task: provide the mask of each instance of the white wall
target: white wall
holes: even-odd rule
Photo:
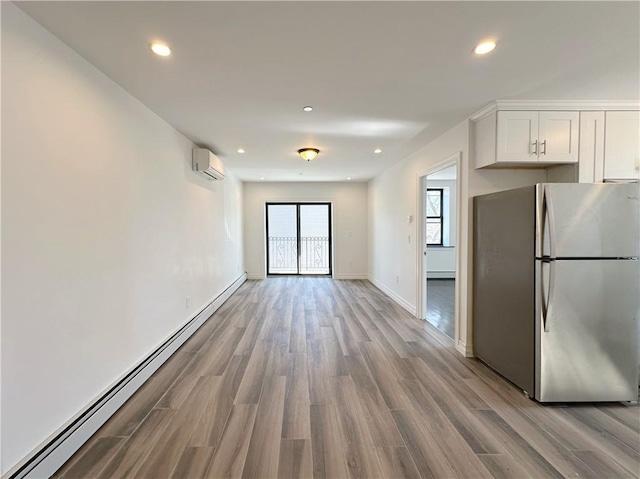
[[[426,257],[427,278],[447,278],[451,279],[455,278],[455,261],[456,257],[455,252],[455,247],[428,247]]]
[[[474,170],[469,167],[470,148],[469,133],[469,122],[465,120],[458,125],[377,177],[369,183],[369,265],[370,279],[415,314],[417,302],[417,255],[416,242],[418,222],[407,223],[406,215],[416,215],[419,196],[417,192],[420,177],[427,173],[429,169],[449,158],[457,152],[461,152],[462,164],[459,172],[461,192],[459,245],[460,267],[457,273],[460,293],[456,307],[460,320],[455,346],[461,351],[471,352],[472,268],[472,198],[477,195],[545,181],[546,175],[545,170]]]
[[[283,201],[321,201],[332,202],[334,279],[367,278],[367,184],[359,182],[246,182],[244,186],[244,216],[246,268],[249,278],[265,278],[265,203]]]
[[[190,171],[191,142],[9,2],[2,2],[2,412],[2,473],[11,468],[220,293],[243,273],[242,230],[242,184],[231,176],[220,184],[206,181]]]
[[[557,183],[577,183],[579,177],[578,164],[573,164],[569,165],[563,165],[547,168],[547,181]]]

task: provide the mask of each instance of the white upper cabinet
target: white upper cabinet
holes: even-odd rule
[[[578,159],[579,112],[549,111],[498,111],[497,116],[497,149],[496,162],[501,162],[533,164],[539,165],[569,163],[576,163]]]
[[[638,180],[640,173],[640,111],[607,111],[605,115],[604,167],[604,180]]]
[[[539,161],[547,163],[578,163],[579,129],[579,112],[553,111],[539,111],[538,154]]]
[[[573,181],[595,183],[606,181],[640,181],[640,103],[625,101],[616,102],[584,101],[526,101],[498,100],[471,116],[472,157],[476,168],[541,168],[563,165],[569,166],[550,170],[559,181]]]
[[[538,112],[524,111],[501,111],[497,113],[497,154],[496,161],[501,162],[538,162]]]
[[[483,118],[474,125],[474,133],[476,168],[491,167],[541,167],[578,162],[579,128],[579,111],[497,111]]]

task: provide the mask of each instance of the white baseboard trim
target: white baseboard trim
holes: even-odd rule
[[[369,279],[367,274],[352,274],[349,273],[345,274],[334,274],[332,279],[343,280],[348,280],[352,279],[357,280],[361,279],[365,280]],[[248,272],[247,277],[248,280],[261,280],[265,279],[265,275],[258,273],[259,274],[249,273]]]
[[[247,274],[243,273],[197,314],[187,321],[168,338],[122,377],[108,388],[81,411],[2,477],[8,479],[37,478],[50,477],[93,435],[180,346],[199,329],[198,328],[247,280]]]
[[[455,275],[456,275],[455,271],[433,271],[429,272],[428,270],[427,275],[427,279],[455,279]]]
[[[456,343],[455,347],[458,352],[465,357],[470,358],[475,357],[473,353],[473,348],[471,344],[467,344],[462,341],[458,340]]]
[[[414,305],[412,305],[394,292],[378,281],[370,277],[366,278],[376,287],[393,300],[403,308],[408,311],[411,315],[416,316],[416,309]]]
[[[366,274],[334,274],[332,279],[345,280],[366,280],[368,279],[368,275]]]

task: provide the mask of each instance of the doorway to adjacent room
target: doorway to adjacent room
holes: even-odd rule
[[[452,339],[456,338],[457,323],[456,314],[458,288],[457,282],[458,254],[457,248],[459,215],[459,168],[460,156],[457,154],[428,170],[420,179],[420,210],[419,235],[421,252],[420,256],[419,317],[428,321]]]

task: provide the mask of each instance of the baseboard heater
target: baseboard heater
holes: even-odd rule
[[[427,271],[427,279],[455,279],[456,273],[455,271]]]
[[[193,335],[204,322],[247,280],[246,272],[237,279],[213,300],[123,377],[57,433],[6,474],[3,478],[9,479],[38,478],[47,478],[54,474],[137,390],[186,340]]]

